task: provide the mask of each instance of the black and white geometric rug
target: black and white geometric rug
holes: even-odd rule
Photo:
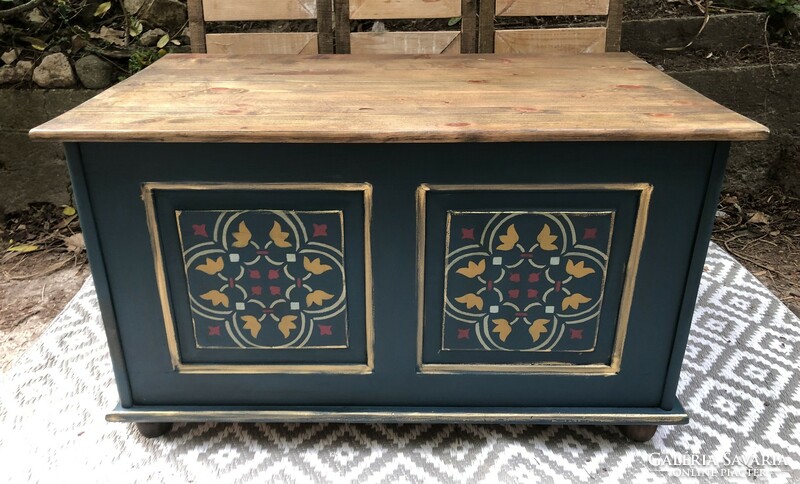
[[[692,420],[688,426],[662,426],[649,444],[632,444],[613,427],[494,425],[178,424],[165,438],[143,440],[131,425],[105,423],[104,414],[118,403],[91,278],[37,342],[16,361],[0,382],[0,474],[2,482],[77,482],[86,483],[167,482],[171,483],[282,482],[389,482],[637,482],[687,482],[800,482],[800,321],[737,262],[712,243],[707,261],[678,392]]]

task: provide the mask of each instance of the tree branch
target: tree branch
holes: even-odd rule
[[[26,3],[9,9],[4,10],[0,10],[0,18],[10,17],[11,16],[31,10],[43,2],[45,0],[31,0]]]

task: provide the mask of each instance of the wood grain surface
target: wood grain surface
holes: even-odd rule
[[[312,19],[317,17],[316,0],[237,0],[233,2],[229,0],[203,0],[203,13],[206,21],[230,21],[288,19]]]
[[[605,51],[606,27],[587,27],[585,28],[558,28],[534,29],[496,30],[495,35],[494,47],[496,53],[501,54],[549,53],[560,54],[572,54],[601,53]]]
[[[202,0],[187,0],[188,26],[188,32],[191,43],[191,48],[193,53],[206,53],[205,37],[206,33],[203,10]]]
[[[349,7],[350,19],[393,19],[416,18],[441,18],[458,17],[461,13],[461,0],[349,0]]]
[[[767,128],[713,102],[632,55],[615,53],[552,56],[471,54],[458,56],[327,55],[261,56],[168,55],[151,66],[74,109],[30,131],[33,139],[71,141],[269,142],[471,142],[633,140],[755,140],[767,138]]]
[[[298,32],[278,33],[268,32],[266,33],[236,33],[206,34],[206,45],[207,53],[212,54],[241,55],[266,54],[318,54],[318,34],[314,32]]]
[[[584,15],[594,15],[601,16],[608,14],[609,0],[564,0],[560,1],[548,0],[496,0],[496,16],[561,16]]]
[[[457,31],[419,31],[415,32],[357,32],[351,33],[351,54],[442,54],[455,55],[461,53],[461,34]]]

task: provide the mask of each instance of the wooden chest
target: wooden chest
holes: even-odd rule
[[[70,112],[31,131],[35,139],[64,141],[121,399],[108,420],[138,422],[146,434],[158,434],[169,427],[153,423],[191,420],[281,421],[498,422],[660,424],[686,423],[687,417],[675,393],[730,141],[764,139],[768,129],[712,102],[627,53],[555,57],[478,55],[456,57],[352,56],[223,57],[173,54]]]

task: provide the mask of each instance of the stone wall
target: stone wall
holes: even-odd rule
[[[725,188],[734,191],[748,193],[759,191],[771,184],[779,185],[796,195],[800,195],[800,91],[800,64],[785,64],[781,65],[760,65],[719,69],[709,69],[670,73],[673,77],[719,103],[768,126],[771,130],[770,139],[760,142],[741,142],[733,144],[726,173]]]
[[[78,90],[62,89],[55,90],[33,89],[20,90],[8,89],[0,89],[0,214],[23,209],[31,202],[49,202],[59,204],[70,204],[70,182],[65,165],[63,149],[56,143],[33,143],[28,138],[28,130],[66,111],[99,93],[101,91],[82,89]]]

